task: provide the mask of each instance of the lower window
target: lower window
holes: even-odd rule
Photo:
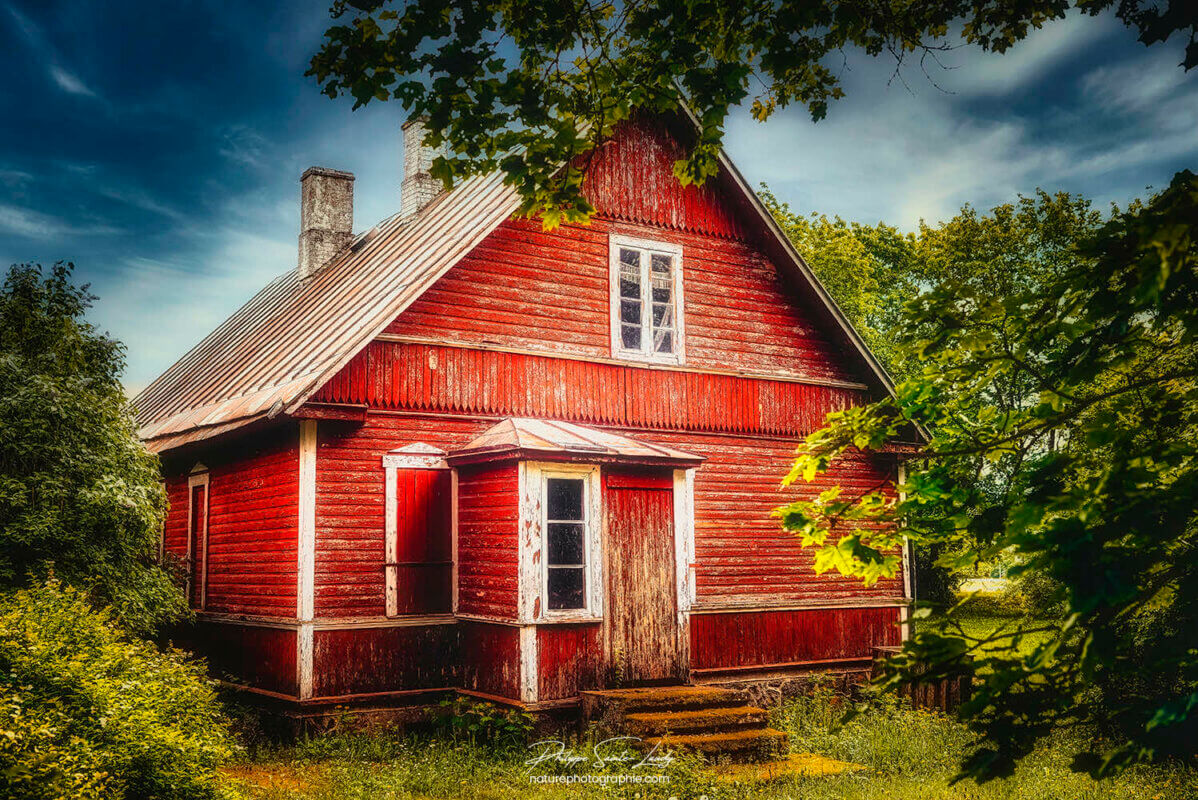
[[[547,539],[546,576],[547,607],[551,611],[577,610],[586,609],[588,568],[586,479],[581,478],[548,476],[545,480],[545,529]]]

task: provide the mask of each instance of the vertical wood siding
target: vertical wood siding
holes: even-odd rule
[[[396,473],[396,532],[397,614],[442,614],[451,612],[451,576],[452,571],[451,532],[452,510],[451,472],[443,469],[399,469]]]
[[[324,630],[314,631],[313,695],[320,697],[453,686],[457,679],[455,666],[458,660],[456,625],[422,626]]]
[[[580,691],[601,688],[603,653],[602,631],[599,623],[591,624],[545,625],[539,626],[537,632],[538,662],[538,700],[552,700],[576,697]]]
[[[188,506],[187,473],[197,461],[209,466],[208,505],[208,554],[206,610],[213,612],[288,617],[296,616],[296,559],[298,508],[298,441],[294,428],[248,436],[231,445],[210,447],[175,463],[164,463],[170,502],[166,528],[168,552],[185,556]]]
[[[671,428],[700,431],[777,434],[800,437],[821,426],[827,414],[862,402],[865,394],[851,389],[726,375],[662,370],[531,355],[409,343],[373,342],[312,398],[317,401],[362,404],[375,408],[462,412],[503,416],[529,416],[635,428]]]
[[[898,608],[847,608],[743,613],[697,614],[690,617],[692,669],[711,669],[778,665],[814,661],[871,659],[874,646],[897,644],[900,640]]]
[[[515,626],[493,624],[469,621],[458,622],[461,652],[461,686],[466,689],[510,699],[518,699],[520,695],[520,629]]]

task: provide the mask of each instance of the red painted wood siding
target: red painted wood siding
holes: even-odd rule
[[[692,669],[764,666],[816,661],[869,659],[875,646],[898,644],[900,640],[898,608],[843,608],[741,613],[693,614],[690,621]]]
[[[317,401],[366,404],[373,408],[447,411],[506,416],[528,416],[635,427],[778,434],[800,437],[821,426],[827,414],[863,402],[864,393],[849,389],[726,375],[660,370],[529,355],[420,344],[373,342],[312,398]]]
[[[520,699],[520,650],[519,627],[468,621],[460,621],[458,625],[461,651],[461,688],[510,699]]]
[[[518,578],[518,531],[519,509],[518,474],[515,462],[500,465],[464,468],[459,471],[458,550],[458,613],[513,619],[517,612]]]
[[[796,442],[790,439],[701,434],[625,431],[646,440],[707,457],[695,475],[696,588],[699,602],[782,602],[852,598],[881,600],[903,597],[901,576],[864,587],[859,580],[845,577],[834,571],[816,576],[812,565],[814,550],[801,548],[796,537],[782,529],[770,513],[775,507],[800,498],[811,498],[835,483],[850,491],[883,487],[894,478],[894,461],[885,457],[846,456],[811,484],[798,483],[783,491],[779,484],[793,461]]]
[[[208,662],[211,674],[215,677],[292,696],[297,695],[296,632],[291,629],[200,621],[186,633],[184,645],[203,654]]]
[[[551,700],[578,697],[578,692],[601,687],[603,649],[601,624],[545,625],[539,626],[537,630],[539,700]]]
[[[674,149],[666,144],[662,128],[633,124],[597,156],[591,188],[601,213],[588,225],[565,225],[546,233],[537,221],[506,220],[389,326],[390,333],[453,341],[493,344],[596,357],[610,356],[609,299],[609,234],[620,233],[681,245],[687,365],[694,367],[791,374],[853,381],[865,374],[862,364],[846,355],[828,326],[826,313],[786,285],[774,265],[745,234],[730,196],[713,183],[703,189],[681,187],[671,173]]]
[[[458,656],[456,625],[446,625],[328,630],[314,631],[313,694],[317,697],[333,697],[353,694],[447,687],[455,685]]]
[[[188,473],[197,462],[209,467],[208,504],[208,558],[206,611],[294,618],[296,614],[298,493],[298,438],[295,428],[290,426],[278,430],[249,436],[230,444],[213,446],[165,461],[164,468],[170,505],[164,530],[167,552],[182,558],[187,552]]]
[[[434,614],[451,612],[452,554],[451,550],[452,504],[451,472],[444,469],[398,469],[396,473],[396,509],[397,613],[402,614]]]
[[[319,422],[316,472],[316,568],[315,609],[318,617],[355,616],[381,616],[385,614],[385,518],[385,476],[381,458],[390,450],[419,441],[446,450],[460,446],[489,426],[488,422],[465,418],[444,418],[383,414],[371,414],[364,425],[358,426]],[[514,477],[511,493],[514,502]]]

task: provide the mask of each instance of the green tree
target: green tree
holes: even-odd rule
[[[695,113],[700,132],[674,170],[682,183],[701,182],[715,173],[724,124],[731,109],[747,101],[759,121],[792,104],[801,104],[818,120],[843,93],[835,63],[850,47],[902,61],[962,43],[1001,53],[1047,22],[1064,17],[1071,7],[1091,16],[1110,9],[1148,45],[1179,33],[1188,40],[1183,62],[1187,69],[1198,63],[1197,22],[1186,0],[1033,0],[973,0],[850,2],[643,0],[578,0],[568,3],[535,0],[447,3],[437,0],[334,0],[331,16],[344,22],[331,26],[310,70],[330,97],[348,93],[358,106],[392,98],[429,121],[428,145],[447,144],[447,154],[434,162],[433,172],[447,182],[501,169],[525,199],[524,213],[542,213],[545,225],[587,218],[593,209],[581,195],[582,156],[610,137],[615,125],[638,109],[674,112],[683,102]]]
[[[889,669],[882,686],[915,680],[918,668],[931,666],[931,675],[973,674],[975,694],[961,709],[980,737],[964,771],[981,779],[1009,773],[1040,737],[1059,727],[1081,727],[1094,734],[1074,765],[1099,777],[1139,761],[1194,757],[1198,729],[1198,316],[1198,178],[1185,171],[1157,198],[1117,214],[1078,247],[1075,258],[1052,263],[1041,281],[995,293],[984,283],[952,278],[910,305],[916,339],[905,344],[924,366],[898,388],[897,397],[829,416],[827,427],[807,437],[787,481],[810,480],[849,448],[876,449],[918,424],[930,439],[901,488],[906,498],[896,503],[877,493],[855,495],[836,487],[778,510],[784,526],[815,550],[816,566],[873,581],[898,569],[896,550],[906,535],[924,546],[949,545],[962,562],[1015,552],[1024,572],[1036,572],[1057,581],[1066,611],[1058,621],[1017,624],[987,637],[972,636],[953,622],[960,609],[949,609],[946,624],[919,631]],[[1020,402],[998,406],[995,386],[1018,386]],[[1019,644],[1033,632],[1044,639],[1028,655],[1018,655]]]
[[[125,363],[122,346],[83,320],[94,297],[71,284],[72,265],[59,263],[45,275],[40,266],[12,266],[0,291],[0,588],[24,585],[52,570],[61,579],[91,591],[98,602],[112,605],[120,619],[134,630],[145,632],[187,614],[183,594],[155,559],[165,506],[157,459],[141,445],[131,409],[119,380]]]

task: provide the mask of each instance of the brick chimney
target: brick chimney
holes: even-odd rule
[[[423,142],[426,130],[424,117],[416,117],[409,120],[402,125],[403,139],[403,177],[401,185],[401,217],[408,217],[418,212],[439,195],[443,188],[441,181],[432,177],[429,172],[433,160],[440,154],[438,150],[426,147]]]
[[[300,226],[298,271],[301,279],[308,278],[316,272],[353,239],[353,174],[323,167],[312,166],[301,175],[301,221]]]

